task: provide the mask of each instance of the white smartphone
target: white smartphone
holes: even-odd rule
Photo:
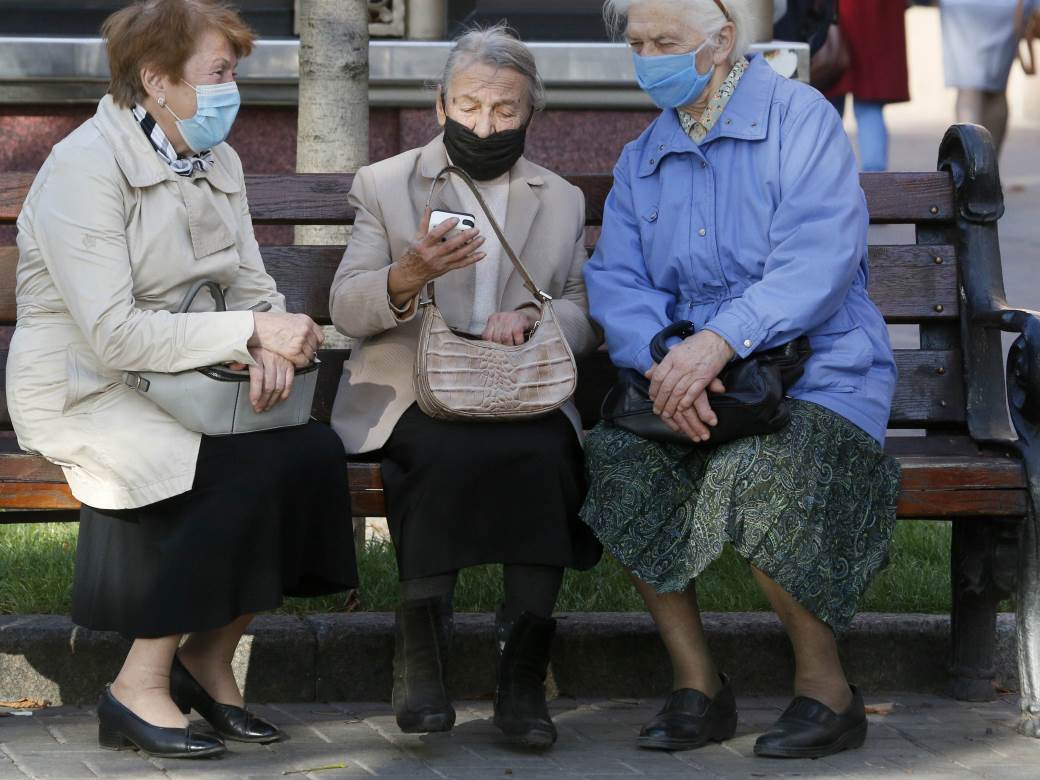
[[[454,212],[442,210],[433,210],[431,214],[429,228],[432,230],[439,225],[446,221],[454,218],[459,220],[458,225],[441,239],[445,240],[456,235],[461,231],[470,229],[475,227],[475,219],[473,215],[465,213]]]

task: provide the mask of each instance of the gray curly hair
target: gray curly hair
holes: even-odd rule
[[[538,72],[534,57],[531,51],[506,24],[500,23],[489,27],[471,29],[456,39],[446,62],[442,77],[436,84],[442,95],[446,95],[447,86],[456,72],[460,69],[478,63],[499,68],[509,68],[519,72],[528,79],[531,105],[534,111],[542,111],[546,102],[544,85]]]

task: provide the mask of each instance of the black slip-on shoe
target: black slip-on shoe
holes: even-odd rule
[[[180,728],[155,726],[142,719],[117,700],[107,686],[98,701],[97,714],[99,723],[98,740],[100,747],[113,750],[125,750],[136,749],[153,756],[165,758],[199,758],[215,756],[226,752],[226,747],[221,740],[210,735],[195,733],[191,726]]]
[[[270,743],[282,738],[282,732],[272,724],[241,707],[220,703],[213,699],[184,666],[176,654],[171,669],[170,685],[171,697],[183,713],[187,714],[194,708],[224,739],[250,743]]]
[[[868,727],[864,704],[860,691],[854,686],[850,686],[853,694],[853,701],[843,713],[838,714],[818,700],[803,696],[796,697],[770,730],[759,737],[754,746],[755,755],[767,757],[792,758],[822,758],[845,750],[859,748],[864,744]]]
[[[725,675],[720,675],[723,686],[713,699],[694,689],[680,689],[671,693],[661,711],[641,731],[637,741],[638,746],[643,748],[676,751],[699,748],[710,742],[720,742],[733,738],[736,729],[737,715],[735,700],[729,680]]]

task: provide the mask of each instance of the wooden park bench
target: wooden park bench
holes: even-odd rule
[[[1017,590],[1024,717],[1023,730],[1040,736],[1040,541],[1034,504],[1040,497],[1040,316],[1006,307],[996,226],[1004,208],[995,155],[988,134],[975,126],[956,126],[948,132],[939,150],[939,172],[862,174],[872,223],[914,225],[915,244],[870,246],[871,293],[889,323],[919,326],[920,348],[896,350],[899,379],[889,427],[923,430],[926,435],[891,436],[886,448],[902,463],[903,481],[898,510],[900,518],[952,520],[952,692],[960,699],[985,700],[994,697],[995,622],[999,602]],[[77,505],[56,465],[17,449],[4,397],[0,406],[0,484],[0,523],[76,520]],[[352,176],[287,174],[246,177],[255,225],[350,224],[355,216],[346,199]],[[263,259],[293,311],[306,312],[320,323],[329,324],[328,291],[344,248],[335,246],[265,246]],[[581,363],[578,402],[587,427],[593,425],[614,369],[602,352]],[[355,516],[385,515],[378,463],[357,461],[348,468]],[[16,247],[0,248],[0,367],[5,367],[10,331],[16,320],[15,289]],[[327,422],[346,350],[326,350],[313,415]],[[14,223],[34,173],[0,173],[0,224]],[[586,193],[588,227],[598,227],[611,181],[605,174],[568,177]],[[1024,333],[1013,346],[1005,380],[1000,330]],[[1005,386],[1015,427],[1009,425]]]

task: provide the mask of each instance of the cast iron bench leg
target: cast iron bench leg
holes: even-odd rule
[[[999,604],[1009,593],[1013,586],[1018,527],[991,520],[984,523],[975,518],[954,519],[951,558],[952,609],[951,614],[951,692],[956,699],[967,701],[991,701],[996,695],[994,684],[995,673],[996,625]]]
[[[1018,730],[1026,736],[1040,737],[1040,510],[1036,500],[1040,497],[1040,470],[1030,469],[1030,491],[1033,497],[1032,510],[1022,526],[1019,556],[1017,603],[1017,648],[1020,680],[1022,716]]]

